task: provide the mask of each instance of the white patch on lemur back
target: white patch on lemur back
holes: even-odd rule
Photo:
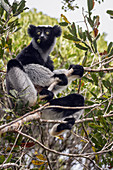
[[[52,45],[51,45],[49,49],[45,52],[43,52],[43,48],[42,50],[35,41],[34,37],[32,40],[32,44],[35,49],[38,50],[38,51],[43,59],[45,63],[47,61],[48,57],[52,51],[54,46],[56,42],[56,38],[55,37]]]

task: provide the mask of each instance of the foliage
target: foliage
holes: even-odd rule
[[[63,0],[62,2],[63,4],[62,9],[66,12],[68,10],[73,10],[74,12],[75,8],[80,8],[76,5],[78,4],[72,4],[76,1],[74,0]]]
[[[107,12],[106,10],[107,14],[109,14],[111,19],[113,19],[113,10],[107,10]]]
[[[104,39],[105,34],[100,35],[99,31],[100,19],[101,16],[93,16],[93,12],[95,5],[93,0],[87,0],[87,4],[88,8],[87,12],[82,11],[84,22],[86,26],[86,30],[75,23],[71,23],[64,15],[61,15],[61,20],[60,24],[62,28],[62,37],[57,40],[57,43],[51,55],[54,62],[55,68],[68,68],[70,64],[80,64],[84,66],[85,72],[83,78],[80,80],[75,80],[65,91],[58,95],[58,97],[74,92],[82,94],[85,98],[85,106],[91,106],[98,103],[98,107],[89,108],[85,109],[85,112],[82,118],[93,118],[93,121],[85,122],[77,125],[73,128],[73,132],[66,134],[63,140],[50,137],[47,130],[52,126],[36,121],[26,123],[21,130],[40,141],[46,146],[60,152],[68,152],[73,154],[78,153],[86,153],[90,152],[93,154],[88,156],[94,161],[93,164],[87,158],[85,164],[89,169],[96,169],[97,165],[104,168],[113,168],[113,154],[112,150],[113,142],[113,129],[112,127],[113,119],[110,115],[113,109],[113,104],[112,99],[113,93],[113,89],[112,85],[113,81],[113,75],[112,71],[106,71],[113,66],[113,42],[107,43]],[[0,118],[1,116],[0,126],[13,120],[27,112],[35,109],[39,107],[39,105],[44,105],[40,100],[37,105],[32,108],[26,107],[22,109],[22,107],[13,109],[9,108],[5,85],[5,80],[6,66],[9,59],[14,58],[23,48],[29,44],[31,40],[27,33],[28,24],[41,25],[53,25],[58,24],[57,20],[41,13],[37,13],[36,9],[33,9],[26,12],[21,12],[26,9],[24,0],[19,3],[15,2],[11,5],[6,1],[9,8],[4,8],[0,5],[0,72]],[[63,157],[47,152],[30,140],[28,140],[21,135],[17,135],[12,132],[7,132],[5,135],[4,133],[0,142],[0,164],[5,163],[16,163],[24,168],[34,167],[41,169],[47,168],[51,164],[54,169],[69,169],[78,161],[83,166],[82,158],[76,158],[76,162],[72,157]],[[107,11],[108,14],[112,15],[112,11]],[[74,1],[65,1],[65,3],[71,3]],[[102,117],[108,115],[110,117]],[[101,155],[97,153],[101,151]],[[93,72],[94,69],[98,71]],[[86,71],[88,67],[89,71]]]
[[[74,11],[77,7],[78,8],[80,7],[76,4],[78,3],[75,4],[76,1],[77,3],[77,0],[62,0],[62,5],[63,3],[62,8],[65,12],[69,10],[70,10]],[[96,1],[100,4],[102,2],[104,2],[104,0],[94,0]],[[89,3],[92,2],[91,3],[95,1],[93,0],[93,1],[89,1]]]

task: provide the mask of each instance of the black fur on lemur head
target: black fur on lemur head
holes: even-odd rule
[[[60,26],[56,25],[52,27],[53,26],[44,26],[42,25],[38,26],[30,25],[28,29],[28,33],[32,40],[29,46],[25,47],[17,56],[16,58],[23,64],[21,65],[34,64],[39,64],[44,66],[48,68],[49,68],[52,72],[54,68],[53,63],[53,61],[51,60],[49,56],[51,52],[52,51],[55,44],[56,40],[57,37],[61,36],[61,31],[62,33]]]
[[[57,37],[61,36],[61,32],[62,32],[60,27],[58,25],[52,26],[54,27],[50,26],[37,26],[37,27],[33,25],[30,25],[28,29],[28,33],[30,37],[32,37],[35,42],[37,46],[41,48],[43,52],[47,52],[45,51],[49,49],[47,48],[51,48],[50,47],[54,42],[56,37]]]

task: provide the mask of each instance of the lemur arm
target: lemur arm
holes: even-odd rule
[[[52,71],[56,74],[63,74],[63,73],[67,76],[68,80],[68,85],[74,80],[77,78],[81,78],[82,77],[84,72],[84,68],[80,65],[76,65],[72,64],[72,66],[71,64],[68,70],[66,69],[61,69]],[[49,90],[53,91],[54,94],[56,94],[66,88],[68,86],[61,86],[57,83],[59,82],[54,82],[49,88]]]
[[[54,95],[50,86],[52,85],[52,87],[54,83],[57,82],[61,87],[67,85],[68,83],[68,81],[66,75],[64,73],[56,74],[54,73],[49,69],[48,68],[38,64],[29,64],[25,66],[24,65],[24,69],[26,73],[29,77],[35,87],[36,91],[37,89],[38,94],[40,94],[39,98],[41,99],[45,99],[50,100]],[[50,89],[48,88],[49,86],[50,88]]]
[[[72,67],[70,70],[63,69],[59,70],[55,70],[54,73],[58,73],[60,74],[60,70],[62,74],[65,74],[68,79],[69,79],[69,78],[73,72],[73,71]],[[55,86],[58,85],[58,84],[61,80],[58,79],[56,80],[49,86],[48,90],[50,91],[54,90]],[[57,72],[57,71],[58,71],[59,72]]]

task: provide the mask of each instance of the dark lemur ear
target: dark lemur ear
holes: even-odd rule
[[[29,36],[33,38],[35,35],[36,29],[37,27],[33,25],[29,25],[28,32]]]
[[[53,29],[54,33],[56,37],[62,36],[61,35],[62,31],[60,26],[56,25],[53,27]]]

